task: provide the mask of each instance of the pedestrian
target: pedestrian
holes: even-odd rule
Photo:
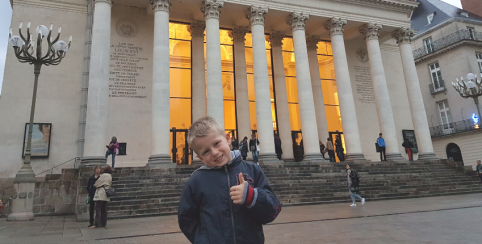
[[[359,194],[359,178],[358,174],[354,169],[353,171],[347,163],[346,167],[347,177],[347,182],[351,198],[352,198],[352,203],[351,207],[356,207],[355,198],[361,199],[361,203],[363,206],[365,202],[365,198],[362,198]]]
[[[281,140],[278,135],[279,134],[275,134],[274,139],[275,147],[275,151],[277,155],[277,157],[280,161],[281,160],[282,150],[281,144],[282,144]]]
[[[481,181],[482,184],[482,167],[481,160],[477,160],[477,164],[476,169],[477,174],[479,177]]]
[[[243,160],[247,160],[246,159],[248,152],[249,148],[248,147],[248,141],[247,141],[248,139],[246,135],[243,139],[243,141],[241,143],[239,150],[241,153]]]
[[[256,134],[253,133],[251,138],[249,142],[249,148],[252,153],[254,163],[258,163],[259,146],[259,141],[256,137]]]
[[[409,138],[405,138],[403,143],[402,144],[403,148],[404,147],[407,154],[409,158],[409,161],[413,161],[413,157],[412,148],[414,147],[413,142],[412,144],[409,140]]]
[[[113,136],[109,145],[106,145],[107,149],[105,157],[107,161],[107,159],[110,154],[112,154],[112,168],[114,168],[115,162],[115,157],[117,153],[117,151],[119,147],[119,143],[117,142],[117,138],[114,136]]]
[[[89,207],[89,223],[90,223],[88,227],[90,227],[94,226],[94,222],[95,204],[94,198],[95,196],[96,188],[94,185],[95,183],[98,179],[100,175],[101,171],[101,166],[95,166],[94,169],[94,173],[89,179],[87,186],[87,190],[89,198],[89,203],[88,201]]]
[[[239,143],[234,135],[231,142],[231,147],[233,151],[235,150],[239,150]]]
[[[332,139],[331,138],[327,138],[326,149],[327,149],[330,161],[331,162],[336,162],[334,150],[334,146],[332,142]]]
[[[95,211],[96,209],[95,218],[95,226],[88,227],[92,229],[95,228],[106,227],[107,219],[107,204],[110,200],[106,193],[106,189],[110,189],[112,184],[112,169],[110,166],[106,166],[103,170],[100,176],[94,184],[96,188],[94,199],[95,203]]]
[[[384,140],[382,136],[382,133],[379,133],[379,137],[377,139],[377,143],[379,147],[380,151],[380,160],[382,161],[386,161],[386,145]],[[383,153],[383,158],[382,156]]]
[[[326,153],[325,149],[325,145],[321,142],[323,141],[319,140],[320,152],[322,155],[324,160],[325,158],[325,151]]]
[[[337,135],[336,138],[335,143],[336,149],[336,153],[341,163],[342,162],[345,160],[344,157],[344,150],[342,142],[340,135]]]
[[[265,241],[262,225],[272,222],[279,214],[282,207],[278,198],[274,193],[263,171],[259,165],[241,160],[239,151],[230,151],[228,143],[229,135],[224,134],[224,129],[213,119],[209,117],[204,117],[193,123],[188,132],[188,141],[192,148],[204,165],[193,173],[185,186],[180,199],[178,214],[178,221],[180,229],[191,243],[264,243]]]

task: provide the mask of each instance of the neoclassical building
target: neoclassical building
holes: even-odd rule
[[[73,167],[73,162],[80,164],[104,163],[106,145],[114,135],[121,144],[120,154],[116,156],[116,166],[169,166],[192,163],[193,156],[186,142],[186,132],[193,121],[207,115],[214,117],[226,130],[238,139],[255,133],[260,141],[260,159],[266,163],[277,162],[274,144],[274,133],[282,139],[283,160],[323,161],[318,144],[338,135],[342,138],[347,160],[380,160],[374,145],[380,131],[387,142],[386,152],[388,160],[404,160],[407,156],[401,146],[404,136],[416,142],[419,151],[418,158],[429,159],[435,157],[411,47],[410,15],[419,3],[407,0],[303,0],[293,1],[229,0],[225,1],[177,0],[63,0],[55,1],[33,0],[13,0],[12,27],[31,20],[32,25],[62,25],[62,33],[74,35],[73,44],[66,57],[59,66],[44,67],[40,76],[35,121],[39,128],[49,128],[47,156],[35,158],[32,164],[35,172],[41,172],[74,158],[78,159],[56,168]],[[17,61],[11,49],[8,51],[0,106],[0,163],[3,177],[12,177],[21,166],[21,158],[32,93],[33,68]],[[45,130],[39,129],[38,136],[45,135]]]

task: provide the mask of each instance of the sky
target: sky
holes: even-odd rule
[[[1,94],[4,74],[5,58],[8,46],[8,37],[10,24],[11,20],[12,10],[9,0],[0,0],[0,96]],[[460,0],[441,0],[457,7],[461,8]]]

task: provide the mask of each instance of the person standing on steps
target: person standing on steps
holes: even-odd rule
[[[347,177],[347,181],[350,194],[350,195],[352,199],[352,203],[351,207],[356,207],[355,198],[361,199],[361,203],[363,206],[365,202],[365,198],[363,198],[359,195],[359,178],[358,174],[354,169],[353,171],[347,163],[346,167]]]
[[[334,150],[334,146],[332,142],[332,139],[331,138],[327,138],[326,148],[328,152],[330,162],[336,162]]]
[[[481,160],[477,160],[477,164],[476,169],[477,174],[479,177],[481,181],[482,184],[482,167]]]
[[[254,163],[258,163],[258,155],[259,151],[258,150],[259,146],[259,141],[256,137],[256,133],[255,135],[253,132],[252,137],[249,142],[249,148],[252,153]]]
[[[319,140],[320,152],[322,155],[324,160],[325,158],[325,151],[326,153],[325,149],[325,145],[321,142],[323,141]]]
[[[96,190],[94,198],[94,201],[96,201],[95,207],[96,211],[95,220],[95,226],[88,227],[92,229],[95,228],[106,227],[107,219],[107,204],[110,200],[106,193],[106,189],[111,188],[112,182],[112,169],[110,166],[106,166],[103,170],[102,173],[95,183]]]
[[[404,147],[407,154],[409,158],[409,161],[413,161],[413,156],[412,149],[414,146],[409,140],[409,138],[405,138],[403,143],[402,144],[403,148]]]
[[[275,147],[275,151],[277,155],[277,157],[280,161],[281,160],[281,156],[283,152],[282,151],[281,144],[282,144],[281,140],[276,132],[274,138]]]
[[[96,190],[96,189],[94,185],[95,183],[98,179],[100,175],[101,171],[101,167],[99,166],[95,166],[94,169],[94,174],[90,177],[87,185],[87,189],[89,196],[89,218],[89,223],[90,223],[88,227],[90,227],[94,226],[94,222],[95,204],[94,198]]]
[[[336,152],[338,157],[341,163],[342,162],[344,161],[344,150],[342,142],[340,135],[337,135],[336,138],[335,144],[336,148]]]
[[[231,142],[231,147],[232,151],[237,150],[239,150],[239,143],[234,135]]]
[[[379,133],[379,137],[377,139],[377,143],[380,149],[380,160],[383,161],[387,161],[386,158],[386,145],[384,140],[382,136],[382,133]],[[382,155],[383,153],[383,157],[382,159]]]
[[[241,153],[241,157],[242,155],[243,160],[246,160],[247,155],[249,150],[248,147],[248,138],[245,136],[240,144],[241,144],[239,150]]]
[[[117,151],[119,147],[119,143],[117,142],[117,138],[114,136],[113,136],[109,145],[106,145],[107,149],[105,157],[107,161],[107,159],[110,154],[112,154],[112,168],[114,168],[115,162],[115,157],[117,153]]]

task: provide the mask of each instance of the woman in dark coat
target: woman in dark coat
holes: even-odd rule
[[[352,201],[352,205],[349,206],[354,207],[356,207],[355,198],[359,198],[361,200],[361,204],[364,205],[365,201],[365,198],[363,198],[359,195],[359,178],[358,174],[354,169],[353,171],[347,163],[346,167],[347,177],[347,183]]]
[[[344,150],[341,138],[338,134],[336,137],[335,143],[335,147],[336,153],[341,163],[342,162],[344,161]]]
[[[409,158],[409,161],[413,161],[413,157],[412,148],[414,147],[412,143],[410,142],[408,138],[405,138],[404,142],[402,144],[403,148],[404,147],[407,154]]]
[[[94,225],[94,212],[95,204],[94,197],[96,190],[95,186],[94,185],[97,180],[98,179],[101,172],[101,167],[99,166],[95,166],[94,169],[94,173],[89,179],[87,186],[87,191],[89,195],[90,199],[88,204],[90,205],[89,212],[89,218],[90,216],[89,223],[90,223],[88,227],[90,227]]]
[[[247,160],[246,159],[248,152],[248,141],[247,143],[248,138],[245,136],[243,140],[240,144],[241,144],[240,146],[240,150],[243,160]]]

